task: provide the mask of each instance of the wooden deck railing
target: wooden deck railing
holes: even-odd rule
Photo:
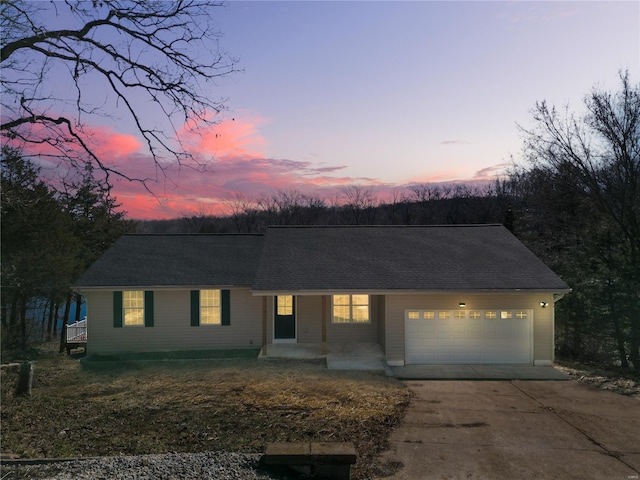
[[[80,344],[78,343],[86,344],[87,340],[87,321],[86,317],[79,321],[72,324],[68,324],[66,327],[66,344]]]

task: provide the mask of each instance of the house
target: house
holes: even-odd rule
[[[405,226],[269,227],[265,234],[123,235],[79,280],[77,288],[88,300],[88,350],[91,354],[230,348],[256,348],[276,343],[339,344],[351,342],[378,343],[389,365],[422,364],[513,364],[550,365],[554,359],[554,302],[571,289],[502,225],[457,225],[453,226]]]

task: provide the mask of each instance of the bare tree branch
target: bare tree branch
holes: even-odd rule
[[[1,48],[0,52],[2,107],[0,130],[6,143],[19,142],[24,154],[43,155],[42,150],[30,150],[29,145],[47,145],[65,155],[69,166],[92,163],[104,172],[107,178],[111,174],[146,184],[150,179],[128,174],[124,166],[117,166],[108,158],[98,158],[83,130],[84,124],[98,125],[111,116],[122,124],[131,123],[135,133],[143,142],[153,165],[162,173],[170,163],[198,168],[201,162],[189,154],[178,136],[183,129],[215,123],[215,115],[225,108],[223,100],[214,100],[206,86],[236,70],[236,60],[221,52],[218,43],[219,33],[212,27],[212,15],[222,3],[206,0],[181,0],[166,2],[111,0],[52,2],[46,9],[23,0],[3,0],[0,5]],[[58,137],[52,136],[50,127],[65,126]],[[54,25],[66,24],[65,28],[48,28]],[[147,111],[152,106],[159,115]]]

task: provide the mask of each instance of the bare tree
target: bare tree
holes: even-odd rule
[[[604,238],[615,239],[618,245],[615,257],[607,254],[606,241],[597,248],[601,267],[607,271],[608,282],[615,284],[628,307],[625,311],[630,325],[628,340],[630,345],[629,356],[636,370],[640,370],[640,84],[632,85],[628,72],[620,72],[621,89],[614,94],[595,88],[584,99],[586,113],[578,117],[567,109],[562,112],[544,102],[538,102],[532,113],[534,122],[533,129],[522,128],[525,135],[524,152],[532,163],[551,169],[556,174],[571,178],[584,198],[598,209],[603,219]],[[619,310],[613,305],[611,311]]]
[[[263,194],[254,202],[265,217],[266,222],[265,225],[309,225],[317,222],[320,214],[326,210],[326,205],[320,198],[305,194],[295,189],[288,190],[279,190],[269,195]]]
[[[376,208],[378,201],[370,187],[364,187],[360,185],[350,185],[343,190],[344,206],[345,210],[349,213],[350,219],[350,223],[357,225],[365,224],[370,225],[374,223],[376,212]]]
[[[180,230],[185,233],[205,233],[207,223],[210,223],[214,217],[211,206],[206,204],[199,204],[189,211],[183,213],[180,219]]]
[[[0,2],[2,115],[0,129],[4,141],[22,149],[25,155],[38,155],[64,172],[92,163],[104,173],[104,181],[108,184],[110,175],[144,183],[161,177],[169,163],[199,167],[201,163],[187,152],[178,135],[180,131],[212,123],[224,106],[223,100],[215,100],[203,86],[235,70],[235,60],[220,51],[217,43],[219,35],[211,24],[213,9],[222,5],[218,2],[194,0],[157,1],[135,0],[66,0],[62,2],[31,2],[23,0],[4,0]],[[155,167],[156,175],[150,177],[115,165],[99,152],[106,149],[96,144],[95,126],[107,119],[125,124],[139,137]]]
[[[256,212],[255,207],[242,193],[237,193],[223,202],[229,212],[229,216],[233,221],[236,232],[241,233],[246,231],[251,233],[251,227],[253,227]]]
[[[640,264],[640,84],[632,85],[627,72],[620,74],[622,90],[613,95],[595,88],[584,100],[587,113],[581,118],[567,111],[563,115],[543,101],[537,103],[533,113],[534,129],[521,128],[526,136],[524,149],[529,159],[534,162],[543,162],[559,171],[567,171],[573,174],[600,208],[609,214],[629,242],[629,247],[635,266]]]

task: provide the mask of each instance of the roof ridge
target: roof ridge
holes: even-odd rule
[[[190,236],[199,237],[227,236],[264,236],[264,233],[125,233],[121,236],[134,236],[141,237],[145,236],[152,237],[168,237],[172,236],[179,237],[186,237]]]
[[[273,225],[267,226],[267,228],[282,229],[293,229],[297,228],[301,229],[305,228],[310,229],[327,229],[331,228],[342,229],[353,229],[376,228],[405,228],[409,229],[414,228],[466,228],[489,227],[504,227],[504,225],[497,223],[491,223],[489,224],[444,224],[422,225]]]

